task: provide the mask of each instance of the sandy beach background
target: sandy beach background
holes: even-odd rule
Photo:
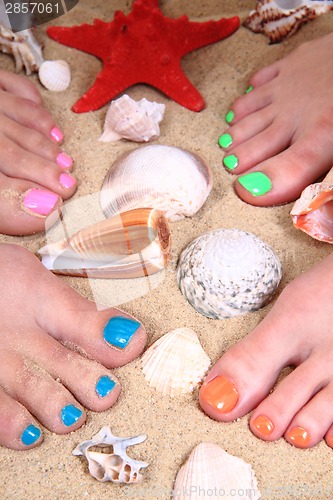
[[[213,421],[202,412],[197,402],[197,393],[179,398],[163,397],[148,386],[140,369],[139,359],[128,365],[115,370],[123,389],[120,398],[113,408],[103,413],[88,412],[87,423],[75,433],[59,436],[44,430],[45,442],[37,449],[21,452],[0,448],[0,498],[5,499],[77,499],[106,500],[122,498],[168,498],[178,470],[198,443],[205,441],[215,442],[227,451],[249,462],[255,471],[263,499],[330,499],[333,493],[333,452],[323,441],[310,450],[296,449],[282,439],[268,444],[253,436],[248,427],[248,415],[233,423],[225,424]],[[126,301],[121,295],[122,308],[139,318],[146,326],[150,344],[172,329],[183,326],[192,327],[198,334],[203,347],[214,363],[232,345],[248,333],[269,311],[271,304],[259,312],[228,320],[211,320],[200,315],[187,302],[177,287],[175,273],[176,262],[181,250],[197,236],[215,228],[238,228],[253,232],[273,247],[281,258],[284,273],[280,290],[289,282],[326,256],[331,250],[329,246],[314,240],[293,228],[289,214],[292,204],[271,208],[258,208],[247,205],[238,199],[232,188],[234,178],[222,168],[222,152],[216,141],[226,127],[224,117],[234,99],[245,91],[249,77],[254,71],[279,59],[301,43],[329,32],[333,24],[333,11],[309,23],[287,41],[270,47],[267,37],[255,34],[242,27],[229,38],[191,53],[184,58],[182,64],[186,74],[206,99],[206,107],[200,114],[188,111],[148,86],[138,85],[128,90],[128,94],[137,100],[143,97],[166,104],[165,118],[161,125],[161,136],[155,143],[178,146],[196,152],[208,162],[214,172],[214,187],[204,207],[192,218],[171,224],[173,246],[171,263],[157,280],[145,283],[147,294]],[[109,168],[119,155],[139,146],[132,142],[102,143],[97,140],[101,133],[107,106],[98,111],[79,115],[73,113],[69,107],[91,86],[102,64],[97,58],[56,43],[46,36],[46,25],[41,25],[35,34],[44,44],[45,59],[66,59],[72,68],[72,82],[68,90],[60,94],[51,93],[42,88],[36,75],[31,77],[41,91],[46,104],[65,133],[64,150],[75,159],[75,171],[79,184],[74,200],[97,193]],[[78,442],[89,439],[104,425],[110,425],[114,435],[121,436],[148,435],[146,442],[129,449],[130,456],[151,463],[143,472],[144,482],[125,489],[111,483],[99,483],[88,474],[86,463],[71,454]],[[176,18],[185,13],[193,22],[239,15],[243,21],[256,2],[248,0],[160,0],[160,6],[165,15]],[[56,25],[70,25],[92,22],[94,18],[112,20],[115,10],[130,11],[132,0],[104,1],[80,0],[78,7],[52,23]],[[106,305],[116,305],[118,292],[126,291],[126,283],[100,285],[84,279],[62,278],[83,295]],[[35,253],[46,241],[45,234],[19,238],[2,236],[0,241],[19,244]],[[14,71],[13,59],[0,53],[0,67]],[[129,285],[136,290],[143,284]]]

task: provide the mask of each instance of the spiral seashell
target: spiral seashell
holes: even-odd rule
[[[164,335],[148,348],[141,360],[142,370],[149,385],[164,395],[168,395],[172,397],[192,392],[201,382],[208,370],[211,360],[202,348],[196,333],[192,330],[188,328],[179,328]]]
[[[100,201],[103,212],[108,218],[118,213],[140,207],[151,207],[165,212],[166,217],[171,221],[179,220],[186,216],[192,216],[202,207],[212,188],[212,175],[210,169],[199,156],[186,150],[175,147],[163,145],[149,145],[134,150],[121,156],[114,164],[107,175],[103,184]]]
[[[62,60],[57,60],[53,61],[44,61],[41,65],[38,72],[39,78],[44,87],[52,91],[59,92],[63,91],[67,89],[70,83],[71,79],[71,75],[70,68],[67,62]]]
[[[20,72],[24,68],[28,76],[33,72],[37,72],[43,60],[42,53],[42,47],[33,35],[30,29],[22,30],[19,34],[14,32],[8,27],[0,23],[0,49],[3,53],[10,54],[14,57],[16,68],[16,72]]]
[[[181,254],[177,269],[177,278],[180,289],[191,305],[199,312],[205,316],[217,319],[222,319],[240,315],[260,309],[268,303],[278,287],[282,274],[281,264],[277,256],[270,247],[253,234],[236,229],[219,229],[205,234],[195,239]]]
[[[293,223],[296,228],[301,230],[318,240],[333,244],[333,168],[322,182],[313,184],[304,189],[300,197],[295,203],[290,213]]]
[[[186,500],[189,496],[189,491],[191,500],[201,500],[203,495],[212,496],[214,492],[214,498],[222,498],[232,496],[240,500],[256,500],[261,497],[254,472],[251,465],[239,458],[229,454],[218,445],[214,443],[204,442],[196,446],[190,455],[187,461],[181,468],[177,474],[173,490],[173,499]]]
[[[104,278],[133,278],[146,276],[159,271],[164,268],[168,261],[171,247],[171,237],[168,223],[162,212],[151,209],[137,209],[119,215],[113,218],[102,221],[82,230],[65,240],[55,243],[48,244],[39,250],[44,266],[55,273],[76,276]]]
[[[159,123],[162,121],[165,109],[165,105],[154,102],[151,102],[144,98],[138,102],[131,98],[126,94],[118,99],[112,101],[106,115],[104,126],[103,133],[99,140],[103,142],[113,141],[117,141],[123,138],[137,142],[146,142],[158,138],[160,134]]]

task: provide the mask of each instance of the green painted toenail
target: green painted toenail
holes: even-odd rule
[[[233,140],[230,134],[226,133],[221,136],[220,137],[218,143],[219,141],[219,145],[223,148],[226,148],[230,146],[232,144]]]
[[[254,196],[261,196],[269,192],[272,187],[271,181],[264,173],[260,172],[252,172],[238,178],[238,182],[248,191]]]
[[[234,170],[238,165],[238,158],[234,155],[227,155],[223,160],[223,162],[224,166],[230,170]]]
[[[225,116],[225,121],[229,124],[231,123],[234,118],[234,113],[231,109]]]
[[[253,90],[253,86],[251,85],[246,89],[245,94],[246,94],[252,91]]]

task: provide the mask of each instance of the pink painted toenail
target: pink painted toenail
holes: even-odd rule
[[[65,153],[61,152],[63,153],[59,153],[56,159],[57,164],[62,168],[66,169],[71,168],[71,167],[73,164],[73,160],[70,156]]]
[[[260,415],[254,419],[252,423],[252,426],[261,434],[266,437],[271,435],[274,429],[274,425],[269,418],[264,415]]]
[[[60,197],[56,194],[50,191],[34,188],[25,193],[23,200],[23,207],[30,212],[35,215],[45,216],[52,212],[59,201]]]
[[[64,139],[64,135],[58,127],[54,127],[51,131],[50,133],[51,137],[55,142],[59,143]]]
[[[60,183],[64,188],[69,189],[73,187],[76,183],[76,179],[72,176],[66,173],[60,175]]]
[[[302,427],[298,426],[295,426],[286,433],[286,435],[291,442],[297,447],[306,448],[310,442],[311,441],[311,437],[307,430]]]

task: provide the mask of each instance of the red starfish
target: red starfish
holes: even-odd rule
[[[113,21],[107,23],[95,18],[93,25],[86,24],[70,27],[48,27],[47,34],[56,41],[96,56],[102,60],[104,64],[93,85],[72,107],[73,111],[80,113],[98,109],[129,87],[138,83],[146,83],[158,89],[178,103],[193,111],[201,111],[205,106],[203,98],[182,71],[180,61],[183,56],[189,52],[225,38],[230,35],[239,27],[240,21],[238,17],[201,23],[189,21],[185,15],[177,19],[166,18],[158,7],[158,0],[134,0],[132,11],[126,16],[121,10],[115,13]]]

